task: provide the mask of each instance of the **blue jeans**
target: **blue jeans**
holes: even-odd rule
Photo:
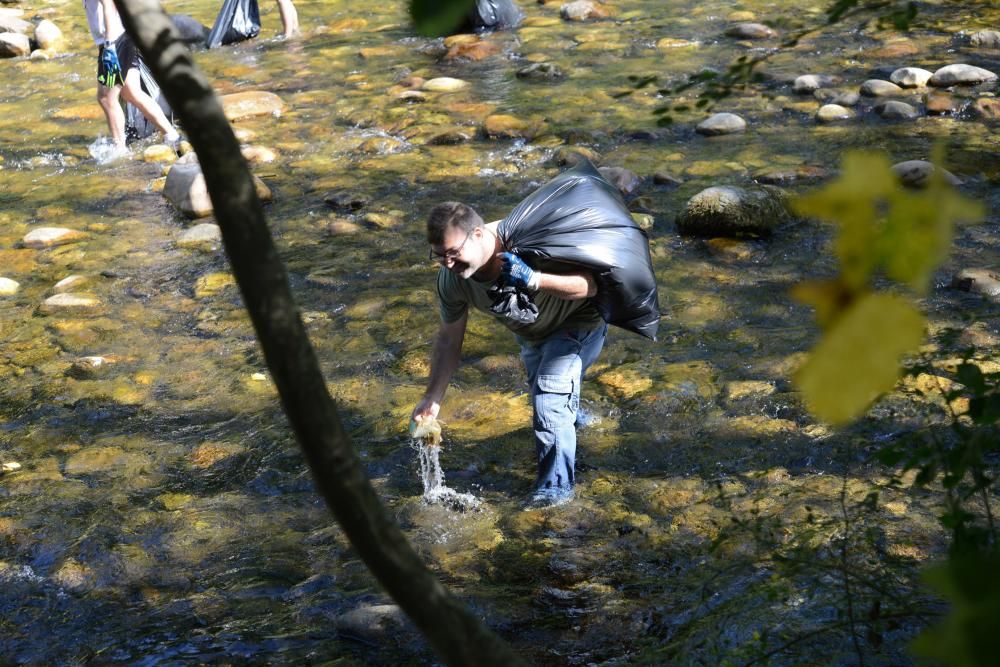
[[[530,342],[520,339],[522,359],[526,369],[534,413],[533,424],[538,464],[537,490],[563,491],[573,488],[576,447],[576,423],[582,377],[587,368],[598,358],[606,339],[607,325],[603,324],[592,330],[559,330],[542,341]]]

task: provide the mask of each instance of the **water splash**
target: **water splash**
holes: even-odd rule
[[[98,164],[104,165],[112,163],[131,154],[128,148],[117,147],[111,139],[102,136],[97,138],[93,143],[88,146],[88,151]]]
[[[411,447],[417,450],[423,486],[422,500],[427,504],[438,504],[453,510],[462,512],[476,510],[481,507],[481,501],[471,494],[458,492],[445,485],[443,472],[440,465],[441,439],[440,425],[434,417],[418,419],[411,438]]]

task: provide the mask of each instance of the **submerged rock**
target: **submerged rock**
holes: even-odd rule
[[[901,87],[892,82],[878,79],[872,79],[864,82],[860,88],[860,94],[869,97],[877,97],[901,95],[904,91]]]
[[[560,9],[560,16],[565,20],[578,22],[608,18],[610,14],[609,10],[604,6],[592,0],[574,0],[576,1],[562,5]]]
[[[973,48],[992,49],[1000,49],[1000,31],[994,30],[981,30],[969,36],[969,43]]]
[[[42,304],[40,310],[46,314],[53,314],[66,311],[73,312],[92,312],[101,306],[100,300],[93,296],[83,294],[65,293],[60,293],[47,298]]]
[[[777,37],[778,33],[773,29],[766,25],[759,23],[749,23],[740,23],[729,28],[725,32],[725,36],[741,39],[757,40]]]
[[[632,194],[642,183],[642,178],[630,170],[620,167],[599,167],[598,170],[605,179],[614,186],[625,196]]]
[[[890,120],[911,120],[917,118],[921,115],[918,109],[904,102],[898,101],[888,101],[876,105],[875,110],[881,117]]]
[[[207,246],[211,248],[217,247],[221,242],[221,231],[218,225],[213,223],[200,223],[185,230],[179,234],[176,242],[178,247],[185,248],[199,248]]]
[[[18,292],[20,285],[18,282],[12,279],[4,277],[0,277],[0,296],[12,296]]]
[[[517,78],[537,81],[549,81],[561,79],[565,77],[565,73],[556,65],[545,61],[540,63],[534,63],[518,70],[516,73]]]
[[[284,110],[284,103],[278,95],[265,91],[248,91],[220,96],[220,100],[225,114],[228,120],[235,121],[247,118],[264,115],[280,115]]]
[[[800,94],[806,94],[813,93],[819,89],[838,85],[840,78],[835,76],[822,74],[811,74],[799,76],[793,82],[793,91]]]
[[[821,122],[828,123],[853,118],[855,115],[854,111],[837,104],[826,104],[819,109],[816,114],[816,119]]]
[[[778,226],[792,219],[786,204],[787,195],[776,187],[763,185],[746,187],[728,186],[716,186],[703,190],[690,199],[676,219],[678,230],[682,235],[751,237],[770,236]]]
[[[920,160],[911,160],[898,163],[892,166],[892,170],[899,179],[902,184],[911,187],[925,187],[935,170],[935,165],[931,162]],[[948,183],[954,186],[961,185],[963,181],[950,172],[944,169],[944,176]]]
[[[213,213],[213,207],[207,189],[204,177],[199,164],[182,164],[178,162],[173,165],[167,175],[162,195],[189,218],[199,218],[208,216]],[[263,202],[271,201],[271,190],[257,176],[253,176],[257,196]]]
[[[957,289],[986,296],[995,301],[1000,301],[1000,272],[978,268],[962,269],[952,278],[951,286]]]
[[[718,113],[699,123],[696,127],[696,131],[700,134],[708,136],[713,136],[744,132],[747,126],[746,121],[738,115],[730,113]]]
[[[965,64],[953,64],[938,69],[928,81],[928,85],[938,87],[947,87],[955,85],[975,85],[985,82],[998,80],[998,75],[988,70],[976,66]]]
[[[423,82],[421,89],[426,91],[447,93],[462,90],[468,87],[469,83],[466,81],[449,77],[438,77]]]
[[[985,97],[976,99],[970,106],[970,109],[973,114],[980,119],[986,121],[995,121],[1000,120],[1000,99],[993,97]]]
[[[55,227],[41,227],[33,230],[24,236],[21,243],[28,248],[39,249],[53,247],[75,242],[86,238],[86,234],[77,230]]]

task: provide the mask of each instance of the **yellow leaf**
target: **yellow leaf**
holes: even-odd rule
[[[878,222],[882,207],[898,188],[889,160],[884,154],[850,151],[845,154],[840,176],[817,192],[797,198],[791,205],[799,215],[837,222],[839,229],[835,249],[842,265],[842,280],[851,288],[858,289],[865,285],[879,260],[879,231]]]
[[[906,298],[890,294],[869,294],[861,298],[842,315],[814,349],[809,358],[796,375],[795,380],[809,409],[819,418],[831,424],[842,425],[862,415],[880,395],[892,389],[899,377],[901,356],[919,347],[924,335],[925,318]]]
[[[826,330],[851,303],[854,295],[845,285],[838,280],[820,280],[800,283],[792,288],[791,295],[797,300],[816,309],[816,320],[820,327]]]

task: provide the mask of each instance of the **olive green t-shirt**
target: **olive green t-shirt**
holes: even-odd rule
[[[517,322],[491,312],[492,301],[488,293],[491,283],[482,283],[472,279],[464,279],[443,267],[438,272],[437,285],[442,320],[446,323],[454,322],[467,312],[469,304],[495,318],[516,334],[532,342],[543,339],[561,328],[590,330],[599,326],[603,321],[598,311],[589,299],[571,300],[562,299],[542,292],[535,293],[532,298],[539,311],[536,321],[530,324]]]

